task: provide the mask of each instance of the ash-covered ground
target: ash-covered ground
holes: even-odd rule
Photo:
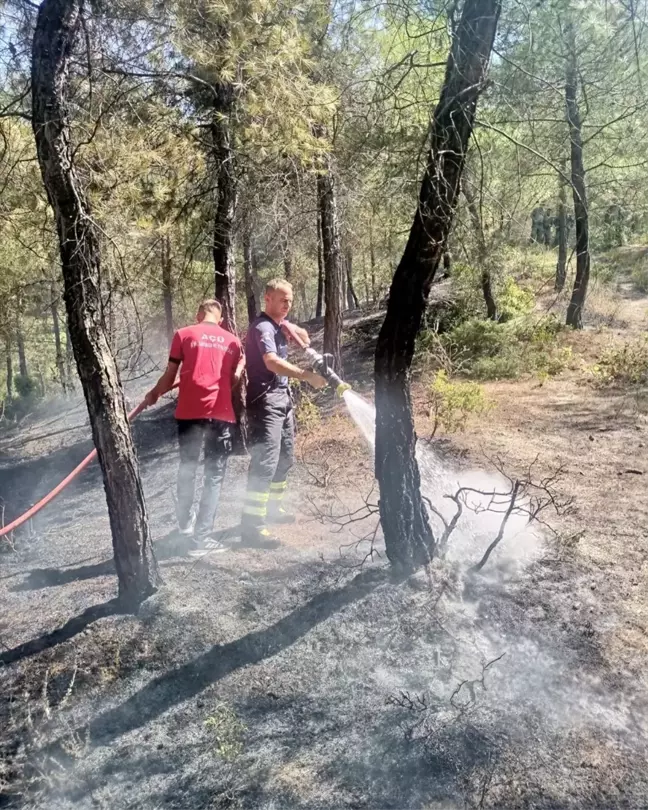
[[[155,546],[165,584],[136,617],[115,614],[112,600],[116,592],[105,503],[99,468],[91,468],[2,553],[0,579],[3,609],[0,621],[0,806],[39,808],[248,808],[257,810],[342,808],[648,808],[645,654],[640,645],[624,658],[613,656],[608,641],[628,620],[609,573],[579,549],[573,532],[544,533],[517,531],[501,545],[479,578],[466,579],[465,568],[479,557],[492,532],[493,522],[475,515],[470,536],[456,536],[446,560],[406,582],[390,579],[379,534],[373,560],[360,538],[371,531],[375,515],[343,527],[323,517],[354,512],[372,488],[372,462],[362,438],[339,407],[300,439],[291,497],[300,514],[296,525],[280,531],[285,544],[277,551],[237,550],[235,544],[248,459],[232,458],[218,523],[234,542],[231,552],[190,560],[174,531],[175,435],[170,403],[138,420],[135,430]],[[46,492],[90,450],[83,407],[48,413],[1,438],[0,492],[10,518]],[[426,451],[429,462],[457,479],[485,482],[476,457],[454,458],[433,443]],[[640,529],[629,540],[628,559],[642,552]],[[627,564],[627,579],[642,574]],[[577,517],[586,530],[589,514]]]

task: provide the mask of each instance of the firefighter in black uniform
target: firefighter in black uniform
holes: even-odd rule
[[[288,383],[289,377],[309,382],[314,388],[322,388],[327,382],[311,370],[302,370],[288,361],[287,341],[281,325],[291,308],[293,299],[292,285],[283,280],[272,280],[266,286],[264,311],[250,324],[245,341],[246,364],[248,381],[247,394],[248,436],[251,459],[242,518],[242,545],[257,548],[276,548],[280,543],[268,532],[267,523],[288,523],[294,521],[294,517],[283,509],[282,503],[286,488],[287,475],[294,462],[294,411]],[[305,330],[294,327],[303,341],[308,344],[309,338]]]

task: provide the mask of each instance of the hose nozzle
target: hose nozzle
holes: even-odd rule
[[[336,392],[338,396],[342,397],[345,391],[351,389],[351,386],[340,378],[333,369],[333,365],[334,359],[332,355],[327,353],[323,354],[319,354],[313,349],[309,347],[305,351],[314,371],[325,379]]]

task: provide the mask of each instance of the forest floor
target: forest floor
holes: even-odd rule
[[[648,325],[648,299],[624,284],[592,291],[585,331],[564,336],[573,353],[569,369],[544,382],[534,378],[484,384],[494,407],[463,433],[420,443],[425,487],[443,484],[451,494],[456,481],[494,483],[492,458],[514,477],[532,466],[541,479],[562,468],[561,495],[574,501],[569,513],[547,518],[552,530],[518,530],[498,547],[481,578],[465,579],[466,564],[479,558],[494,526],[491,514],[477,514],[472,529],[451,539],[447,560],[404,583],[389,579],[383,555],[367,559],[375,515],[344,525],[343,516],[374,500],[371,455],[342,406],[319,394],[322,415],[300,434],[290,497],[299,514],[296,525],[279,530],[284,544],[277,551],[236,550],[198,560],[188,558],[174,530],[175,436],[170,402],[144,415],[135,428],[152,530],[164,584],[135,617],[114,613],[116,585],[101,476],[91,468],[0,555],[0,806],[40,808],[254,808],[259,809],[432,808],[648,808],[648,599],[648,423],[643,400],[635,392],[592,386],[587,369],[609,344],[639,338]],[[0,435],[0,491],[9,519],[44,494],[89,450],[84,407],[48,412]],[[344,354],[361,391],[368,378],[377,319],[347,331]],[[248,460],[231,459],[218,524],[235,538]],[[431,432],[422,382],[413,389],[421,439]]]

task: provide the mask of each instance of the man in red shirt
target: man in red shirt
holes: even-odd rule
[[[207,299],[200,304],[195,325],[179,329],[173,336],[167,368],[153,389],[147,393],[144,401],[147,407],[154,405],[161,396],[173,387],[179,368],[180,372],[179,394],[175,415],[177,421],[180,459],[177,488],[177,514],[180,534],[194,535],[198,548],[224,552],[227,547],[209,536],[212,531],[226,469],[228,455],[232,452],[233,430],[236,420],[232,400],[232,389],[239,384],[244,362],[241,344],[238,338],[220,326],[223,310],[216,299]],[[203,443],[205,469],[202,495],[197,515],[193,507],[196,472]]]

